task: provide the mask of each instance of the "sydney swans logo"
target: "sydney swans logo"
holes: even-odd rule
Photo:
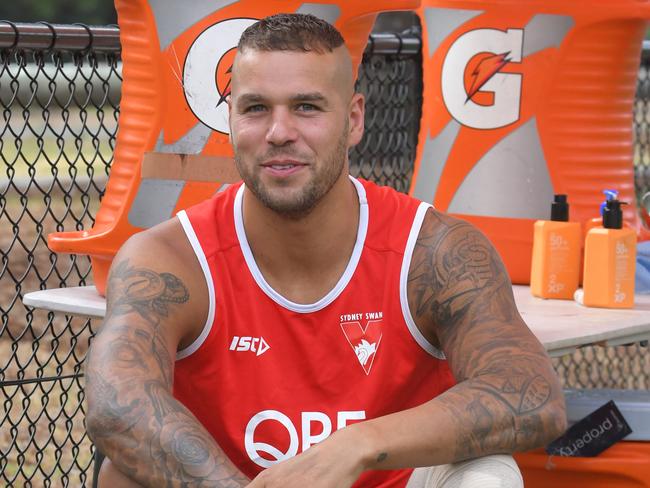
[[[378,349],[382,338],[382,315],[380,312],[373,314],[366,314],[366,323],[364,328],[360,320],[341,321],[341,328],[348,342],[352,348],[358,360],[366,375],[369,375]],[[353,315],[361,317],[361,314],[347,315],[351,318]],[[377,317],[370,320],[369,316]]]
[[[258,19],[244,18],[236,18],[222,21],[209,27],[198,36],[190,48],[186,57],[183,72],[183,84],[185,96],[188,105],[196,117],[204,124],[214,130],[229,135],[228,112],[226,99],[230,92],[230,79],[232,64],[235,56],[237,44],[241,35],[246,28],[255,23]]]

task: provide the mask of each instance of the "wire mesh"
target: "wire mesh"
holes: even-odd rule
[[[637,87],[633,111],[634,117],[634,152],[635,174],[635,188],[642,215],[648,216],[647,221],[650,228],[650,41],[644,41],[642,53],[642,61],[638,73]]]
[[[404,192],[408,192],[415,159],[421,113],[422,97],[422,75],[419,37],[415,31],[408,31],[400,35],[377,34],[372,36],[359,69],[359,75],[356,88],[366,96],[365,134],[361,142],[350,151],[350,171],[353,175],[362,177]]]
[[[53,26],[38,24],[0,24],[0,226],[0,395],[4,406],[0,418],[0,486],[90,486],[93,448],[84,430],[83,362],[95,326],[93,322],[24,307],[22,294],[33,290],[87,284],[91,265],[86,257],[55,255],[46,246],[48,232],[89,228],[98,209],[111,164],[118,123],[121,76],[119,33],[117,27]],[[422,90],[420,43],[415,30],[401,35],[374,35],[360,67],[358,87],[367,98],[366,134],[360,145],[351,152],[351,172],[407,192],[412,173],[421,112]],[[586,349],[553,361],[566,386],[586,388],[649,388],[650,366],[645,346],[637,345]],[[650,190],[650,79],[650,46],[644,51],[634,111],[636,180],[638,194]]]
[[[68,26],[65,31],[75,33],[75,39],[62,49],[54,48],[53,26],[19,24],[11,28],[22,35],[23,42],[7,42],[7,28],[0,32],[0,42],[5,41],[0,58],[0,205],[0,394],[4,404],[0,420],[0,486],[87,486],[92,459],[92,446],[86,435],[84,425],[82,364],[92,333],[91,321],[57,315],[23,306],[22,294],[33,290],[86,284],[90,269],[89,259],[82,256],[62,256],[51,253],[46,244],[47,234],[54,231],[81,229],[91,226],[103,191],[112,158],[119,111],[119,42],[111,52],[91,48],[91,30],[83,26]],[[101,43],[101,28],[96,40]]]

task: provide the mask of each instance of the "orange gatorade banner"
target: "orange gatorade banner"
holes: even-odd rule
[[[228,139],[228,119],[226,99],[229,93],[230,73],[236,45],[243,30],[260,18],[280,12],[310,13],[333,24],[341,31],[352,54],[356,72],[377,13],[386,10],[415,9],[420,0],[322,0],[310,3],[292,0],[193,0],[189,2],[162,0],[115,0],[121,32],[123,71],[122,99],[114,160],[106,190],[93,228],[86,231],[53,233],[47,239],[52,251],[91,255],[94,281],[99,293],[104,293],[106,276],[113,256],[129,236],[172,217],[177,211],[206,199],[223,187],[225,182],[186,181],[180,179],[140,178],[144,152],[208,155],[232,158],[232,149]]]
[[[497,247],[514,283],[529,283],[534,220],[549,220],[553,194],[567,194],[571,207],[570,220],[583,222],[598,216],[604,189],[618,189],[621,201],[627,201],[624,219],[646,239],[650,234],[642,229],[635,204],[632,125],[633,103],[642,43],[650,10],[648,0],[532,0],[528,1],[506,0],[478,1],[458,0],[424,0],[418,12],[422,20],[424,89],[422,122],[411,194],[472,222],[482,229]]]

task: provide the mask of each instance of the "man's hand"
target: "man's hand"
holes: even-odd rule
[[[271,467],[262,472],[249,484],[247,488],[302,488],[306,487],[315,488],[349,488],[358,478],[364,470],[362,450],[360,445],[352,440],[353,428],[348,427],[337,432],[321,443],[311,447],[301,454]]]

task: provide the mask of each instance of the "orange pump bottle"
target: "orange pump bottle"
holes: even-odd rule
[[[587,235],[585,245],[584,276],[583,289],[583,302],[585,306],[616,308],[631,308],[634,304],[635,270],[636,260],[636,233],[631,228],[623,228],[621,205],[623,202],[614,199],[607,202],[603,212],[603,228],[592,228]]]
[[[566,195],[555,195],[551,208],[551,221],[535,221],[534,228],[533,251],[530,286],[532,294],[537,297],[559,299],[572,299],[578,284],[580,271],[581,229],[579,222],[569,222],[569,207]]]
[[[609,200],[614,200],[618,199],[618,190],[602,190],[605,195],[605,201],[602,202],[600,206],[599,216],[588,220],[585,222],[583,239],[586,239],[587,233],[593,228],[602,228],[602,216],[605,208]]]

